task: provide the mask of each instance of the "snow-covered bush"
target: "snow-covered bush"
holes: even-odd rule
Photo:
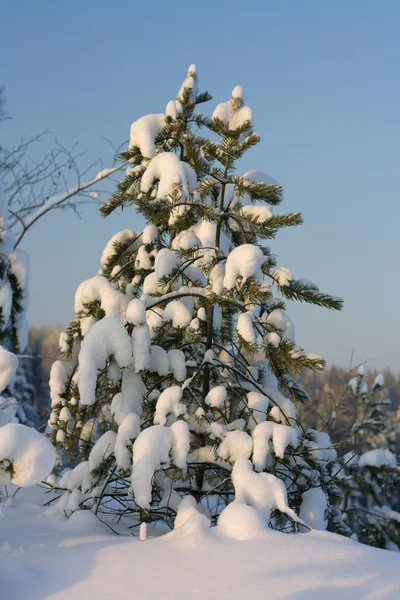
[[[48,439],[33,428],[21,424],[13,423],[8,424],[0,427],[0,484],[12,483],[20,487],[27,487],[36,484],[45,479],[51,472],[54,466],[55,460],[55,452],[51,443]]]
[[[252,129],[252,110],[244,104],[242,88],[234,88],[231,99],[217,106],[211,117],[204,117],[196,107],[212,98],[206,93],[198,93],[196,68],[192,65],[176,99],[168,103],[164,113],[144,116],[132,125],[129,150],[121,154],[131,164],[113,196],[102,207],[103,216],[118,208],[134,206],[148,221],[142,232],[124,228],[109,241],[101,258],[101,273],[79,285],[75,298],[75,317],[59,340],[64,357],[78,356],[75,366],[60,360],[53,365],[50,379],[52,410],[49,423],[65,469],[57,486],[70,492],[61,499],[63,507],[73,510],[82,507],[144,521],[173,519],[183,496],[190,494],[208,510],[214,522],[230,501],[253,508],[265,524],[286,531],[295,530],[301,519],[311,525],[331,523],[337,531],[346,532],[338,507],[341,494],[325,467],[336,455],[326,434],[300,428],[296,418],[296,403],[307,401],[307,396],[294,377],[304,369],[322,369],[323,359],[307,353],[296,344],[293,324],[286,312],[284,298],[339,310],[343,301],[322,292],[308,279],[296,279],[288,268],[280,265],[266,242],[274,238],[281,228],[302,223],[300,213],[275,214],[272,209],[282,201],[282,187],[267,174],[252,170],[242,174],[237,161],[261,139]],[[318,490],[310,503],[310,490]]]
[[[344,494],[343,508],[345,521],[359,541],[377,547],[400,551],[400,513],[393,509],[400,499],[400,468],[395,455],[389,450],[390,437],[388,427],[387,408],[390,402],[386,397],[383,374],[378,374],[370,391],[365,380],[364,366],[362,365],[355,376],[350,379],[342,404],[348,397],[356,407],[356,411],[351,438],[352,449],[341,457],[333,468],[338,474],[338,479]]]

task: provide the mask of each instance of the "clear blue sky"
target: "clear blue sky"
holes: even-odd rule
[[[346,299],[342,314],[302,305],[289,308],[296,325],[298,343],[311,352],[322,354],[328,361],[347,365],[353,347],[356,361],[368,359],[371,367],[400,369],[399,273],[400,251],[399,233],[400,213],[398,176],[400,163],[400,44],[399,40],[400,2],[387,0],[304,0],[214,1],[190,2],[154,0],[147,2],[92,0],[67,2],[4,0],[1,9],[0,29],[1,83],[7,88],[7,108],[14,118],[2,127],[3,144],[11,146],[21,136],[52,128],[65,146],[78,141],[90,160],[110,155],[102,134],[117,144],[128,138],[130,122],[149,112],[162,112],[168,100],[174,98],[190,62],[197,64],[202,89],[209,89],[217,103],[229,98],[234,85],[243,85],[246,102],[252,107],[256,131],[262,135],[262,143],[245,157],[243,171],[253,168],[266,171],[285,187],[285,200],[281,210],[302,210],[305,226],[282,233],[273,246],[283,265],[290,267],[296,277],[309,277],[323,289]],[[101,250],[110,236],[119,229],[141,227],[134,210],[102,220],[94,207],[84,209],[81,219],[61,211],[43,219],[26,238],[24,246],[31,254],[32,274],[30,319],[32,323],[65,322],[72,316],[74,291],[79,283],[97,272]]]

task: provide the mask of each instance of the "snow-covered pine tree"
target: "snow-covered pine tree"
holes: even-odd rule
[[[400,497],[400,468],[397,463],[397,458],[389,449],[390,439],[387,409],[391,401],[387,397],[382,373],[377,375],[370,391],[365,380],[365,370],[362,364],[358,369],[356,376],[350,379],[343,401],[348,400],[355,408],[355,415],[351,438],[352,449],[334,465],[334,470],[338,472],[341,487],[344,493],[343,512],[345,521],[359,541],[372,546],[400,551],[400,513],[392,509]]]
[[[15,248],[14,236],[8,226],[8,207],[6,197],[0,185],[0,503],[3,496],[3,484],[13,483],[18,486],[23,487],[35,484],[48,475],[54,465],[54,450],[50,442],[32,428],[17,422],[26,418],[23,405],[15,394],[15,377],[18,367],[18,354],[25,349],[28,338],[28,322],[26,316],[28,301],[28,258],[25,252]]]
[[[24,415],[23,406],[13,392],[13,383],[18,364],[17,354],[25,350],[28,338],[28,323],[26,315],[28,303],[28,284],[29,262],[27,254],[22,250],[15,248],[15,238],[8,225],[8,207],[6,195],[0,186],[0,395],[0,425],[17,420],[24,421]]]
[[[64,465],[72,466],[57,483],[59,488],[71,491],[60,500],[66,509],[86,508],[140,521],[165,520],[172,523],[182,496],[189,494],[209,510],[214,522],[223,508],[232,501],[256,508],[261,518],[276,529],[293,530],[300,517],[311,526],[325,528],[328,518],[337,531],[347,532],[339,511],[340,491],[328,475],[326,464],[337,456],[326,434],[301,428],[296,419],[296,403],[307,401],[307,395],[293,377],[303,369],[322,369],[324,360],[305,352],[295,344],[293,323],[285,311],[284,299],[302,301],[338,311],[343,301],[322,292],[308,279],[295,279],[289,269],[279,265],[267,243],[281,228],[301,224],[300,213],[274,214],[273,210],[282,200],[282,187],[268,175],[253,170],[240,175],[238,160],[261,139],[252,129],[252,110],[244,104],[242,88],[234,88],[231,99],[218,105],[209,119],[198,112],[198,105],[212,99],[208,93],[198,94],[196,68],[192,65],[177,97],[167,104],[165,113],[146,115],[132,124],[129,149],[121,155],[130,164],[114,195],[102,208],[103,215],[133,206],[148,222],[140,233],[127,228],[112,237],[102,254],[100,274],[82,283],[75,294],[75,317],[59,340],[65,358],[77,357],[75,364],[60,360],[53,365],[50,383],[53,410],[49,422]]]

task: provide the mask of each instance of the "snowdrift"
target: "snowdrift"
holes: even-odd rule
[[[140,541],[137,530],[135,538],[116,536],[89,511],[77,511],[68,521],[61,513],[51,514],[35,505],[24,506],[17,497],[9,505],[3,506],[0,524],[0,596],[2,600],[129,600],[136,598],[143,600],[190,600],[200,598],[207,600],[285,600],[397,600],[400,596],[400,557],[392,552],[374,549],[337,535],[316,531],[305,534],[287,535],[271,530],[266,531],[249,540],[239,541],[228,537],[216,528],[206,529],[188,521],[171,533],[152,539],[154,531],[149,527],[147,541]]]

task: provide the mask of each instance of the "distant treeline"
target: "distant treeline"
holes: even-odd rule
[[[348,382],[355,375],[356,370],[352,371],[348,369],[333,365],[326,368],[323,372],[311,371],[306,371],[299,377],[299,381],[310,396],[310,400],[298,408],[298,414],[302,423],[316,429],[328,432],[333,442],[344,442],[349,438],[354,421],[356,408],[354,399],[347,391]],[[394,374],[389,368],[382,371],[370,370],[366,372],[365,379],[370,388],[378,373],[382,373],[385,381],[383,394],[389,401],[387,412],[389,423],[389,438],[383,443],[395,452],[400,452],[400,374]]]

